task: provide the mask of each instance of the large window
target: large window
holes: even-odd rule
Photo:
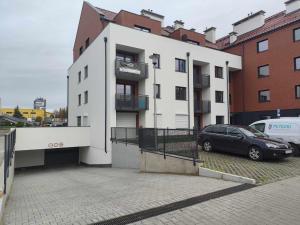
[[[268,40],[264,40],[257,43],[257,52],[263,52],[268,50],[269,48]]]
[[[149,33],[151,32],[151,29],[137,25],[136,25],[133,27],[137,30]]]
[[[88,91],[85,91],[84,94],[84,103],[87,104],[88,102]]]
[[[260,77],[264,77],[269,76],[269,71],[270,73],[269,69],[269,65],[266,65],[258,67],[258,76]]]
[[[296,85],[295,88],[295,95],[296,99],[300,99],[300,85]]]
[[[176,85],[176,100],[186,100],[186,87],[177,87]]]
[[[259,102],[269,102],[270,100],[270,90],[262,90],[258,92]]]
[[[87,64],[84,68],[84,79],[88,78],[88,66]]]
[[[218,78],[223,78],[223,67],[221,67],[215,66],[215,77]]]
[[[298,29],[294,29],[293,33],[294,39],[294,41],[300,41],[300,28],[296,28]]]
[[[160,85],[161,84],[155,84],[155,92],[156,98],[161,98]]]
[[[186,70],[186,62],[185,60],[176,58],[175,61],[175,71],[178,72],[184,72],[185,74]]]
[[[297,72],[298,71],[300,70],[300,57],[296,57],[294,60],[294,68]]]
[[[81,106],[81,94],[79,94],[78,97],[78,106]]]
[[[216,124],[224,124],[224,116],[216,116]],[[226,132],[226,127],[225,130]],[[224,129],[224,128],[223,127],[223,129]],[[224,133],[225,135],[225,132]]]
[[[216,91],[215,94],[215,99],[216,103],[224,103],[223,92],[224,91]]]

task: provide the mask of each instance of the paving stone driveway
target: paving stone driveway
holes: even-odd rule
[[[109,168],[96,168],[76,167],[72,168],[37,170],[29,170],[16,174],[11,195],[5,210],[4,219],[5,224],[21,225],[66,224],[80,224],[84,225],[113,218],[189,198],[239,185],[235,183],[212,179],[193,176],[167,175],[161,174],[146,174],[140,173],[134,170],[129,170]]]
[[[257,180],[258,184],[265,184],[281,180],[300,175],[300,157],[291,157],[286,159],[280,160],[276,160],[260,162],[255,162],[248,159],[244,157],[227,154],[212,152],[208,153],[203,151],[199,151],[200,159],[204,161],[204,165],[203,167],[219,171],[247,177],[252,178]]]

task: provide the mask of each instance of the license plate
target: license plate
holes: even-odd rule
[[[288,154],[292,153],[292,150],[289,150],[285,151],[286,154]]]

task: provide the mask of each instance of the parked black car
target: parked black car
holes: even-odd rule
[[[226,125],[211,125],[204,128],[200,133],[198,141],[204,151],[209,152],[215,150],[237,154],[242,155],[249,156],[249,158],[256,161],[260,161],[264,159],[277,158],[284,158],[292,155],[293,151],[291,146],[289,144],[277,139],[272,139],[268,137],[268,136],[253,128],[249,127]]]

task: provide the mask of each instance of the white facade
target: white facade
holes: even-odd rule
[[[293,1],[288,1],[284,4],[286,4],[286,12],[287,14],[295,11],[300,9],[300,0],[295,0]]]
[[[241,35],[248,32],[258,28],[264,25],[265,21],[265,16],[263,11],[259,12],[254,16],[250,15],[248,19],[245,19],[245,21],[233,25],[233,32],[238,33],[236,34]]]
[[[121,113],[116,111],[115,101],[116,89],[115,61],[117,50],[137,53],[139,56],[139,61],[148,63],[149,77],[138,82],[138,95],[149,95],[149,109],[139,112],[139,126],[146,127],[153,127],[154,121],[153,116],[154,112],[153,87],[154,80],[153,76],[154,72],[149,56],[154,53],[160,55],[160,69],[156,69],[156,82],[161,88],[160,92],[161,98],[157,100],[158,127],[165,128],[176,128],[176,122],[178,125],[178,114],[183,117],[188,115],[188,101],[175,100],[175,86],[184,87],[188,87],[188,78],[187,73],[175,72],[175,58],[183,59],[187,61],[187,53],[190,52],[189,62],[190,80],[189,78],[190,116],[190,127],[194,128],[194,107],[193,68],[193,64],[202,66],[202,74],[210,74],[210,88],[203,89],[202,94],[202,100],[211,100],[211,113],[203,114],[203,125],[213,124],[216,123],[216,116],[224,116],[225,123],[228,123],[227,81],[226,70],[226,61],[229,61],[229,70],[237,70],[241,69],[241,57],[212,49],[195,45],[153,34],[140,31],[112,23],[109,23],[107,26],[97,38],[83,53],[69,69],[69,126],[77,126],[77,117],[88,116],[90,128],[90,140],[91,146],[81,156],[81,161],[90,164],[111,164],[111,157],[110,128],[113,127],[127,125],[123,118],[129,117],[128,123],[133,120],[133,116],[123,114],[121,118],[117,118]],[[105,151],[105,82],[105,47],[104,38],[107,37],[107,150],[107,154]],[[88,64],[89,72],[88,78],[78,83],[78,72],[84,73],[84,67]],[[224,79],[215,78],[215,66],[224,67]],[[215,91],[223,91],[224,95],[224,103],[215,103]],[[81,106],[78,106],[78,95],[84,96],[86,90],[89,94],[88,104],[84,104],[83,97]],[[185,123],[181,120],[180,124],[181,126]]]

